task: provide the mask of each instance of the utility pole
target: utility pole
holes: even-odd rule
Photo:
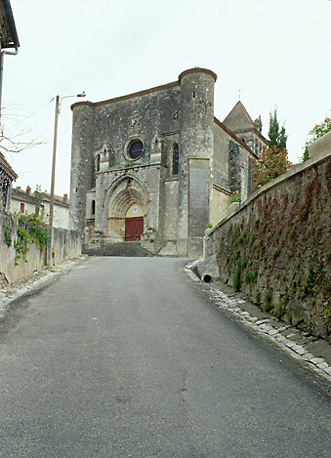
[[[69,96],[65,96],[60,99],[59,95],[56,96],[55,101],[55,118],[54,129],[53,152],[52,162],[51,185],[50,196],[49,219],[49,240],[47,256],[47,264],[51,264],[53,256],[52,254],[53,250],[53,233],[54,211],[54,204],[55,186],[56,164],[57,145],[58,127],[59,116],[61,108],[61,102],[64,98],[81,97],[86,97],[85,91],[81,93],[76,95]]]
[[[54,135],[53,150],[52,168],[51,181],[50,199],[49,222],[49,226],[51,230],[53,226],[54,212],[54,204],[55,182],[56,161],[57,147],[57,143],[58,125],[58,121],[60,109],[60,99],[59,95],[56,96],[55,113]]]
[[[52,259],[53,243],[53,230],[54,208],[55,181],[56,163],[57,143],[58,125],[58,121],[60,109],[60,99],[59,95],[56,96],[55,111],[54,136],[53,147],[52,167],[51,180],[50,200],[49,215],[49,233],[48,258],[48,264],[51,264]]]

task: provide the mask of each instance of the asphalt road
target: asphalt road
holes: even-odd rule
[[[331,458],[330,428],[330,399],[318,381],[268,343],[247,332],[220,310],[212,307],[200,288],[182,271],[186,260],[149,258],[104,258],[89,259],[39,292],[18,300],[14,309],[0,325],[0,456],[20,458],[101,458],[108,457],[248,458],[298,457]]]

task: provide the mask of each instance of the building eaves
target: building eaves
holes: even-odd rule
[[[54,204],[65,207],[65,208],[69,208],[69,199],[64,200],[64,197],[62,196],[54,195]],[[50,201],[50,194],[48,193],[44,193],[43,201],[49,203]]]
[[[12,180],[16,180],[18,177],[18,176],[10,165],[7,161],[2,153],[0,151],[0,165]]]
[[[0,0],[0,38],[1,48],[19,48],[20,46],[14,18],[10,2],[10,0]]]
[[[17,200],[34,205],[36,204],[36,201],[33,195],[29,194],[22,190],[17,188],[13,188],[12,191],[12,198],[13,200]]]
[[[14,200],[20,200],[28,203],[35,204],[36,204],[36,199],[35,201],[34,193],[30,194],[20,188],[13,188],[13,193],[12,195]],[[64,197],[55,195],[54,198],[54,204],[60,206],[67,208],[69,207],[69,199],[64,200]],[[50,194],[48,193],[43,193],[43,203],[49,203],[50,201]]]

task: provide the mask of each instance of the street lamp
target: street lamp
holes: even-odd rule
[[[52,171],[51,178],[50,202],[49,215],[49,226],[50,236],[49,245],[48,262],[51,263],[52,257],[53,235],[53,229],[54,207],[55,180],[56,166],[57,140],[58,128],[58,120],[61,108],[61,103],[63,99],[67,98],[84,97],[86,96],[85,91],[76,95],[64,96],[60,98],[59,94],[56,96],[55,113],[54,137],[53,148]]]

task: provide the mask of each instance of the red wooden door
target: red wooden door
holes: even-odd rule
[[[142,217],[133,217],[131,218],[126,218],[125,223],[125,241],[136,241],[141,239],[141,235],[143,234],[144,226],[144,218]]]

